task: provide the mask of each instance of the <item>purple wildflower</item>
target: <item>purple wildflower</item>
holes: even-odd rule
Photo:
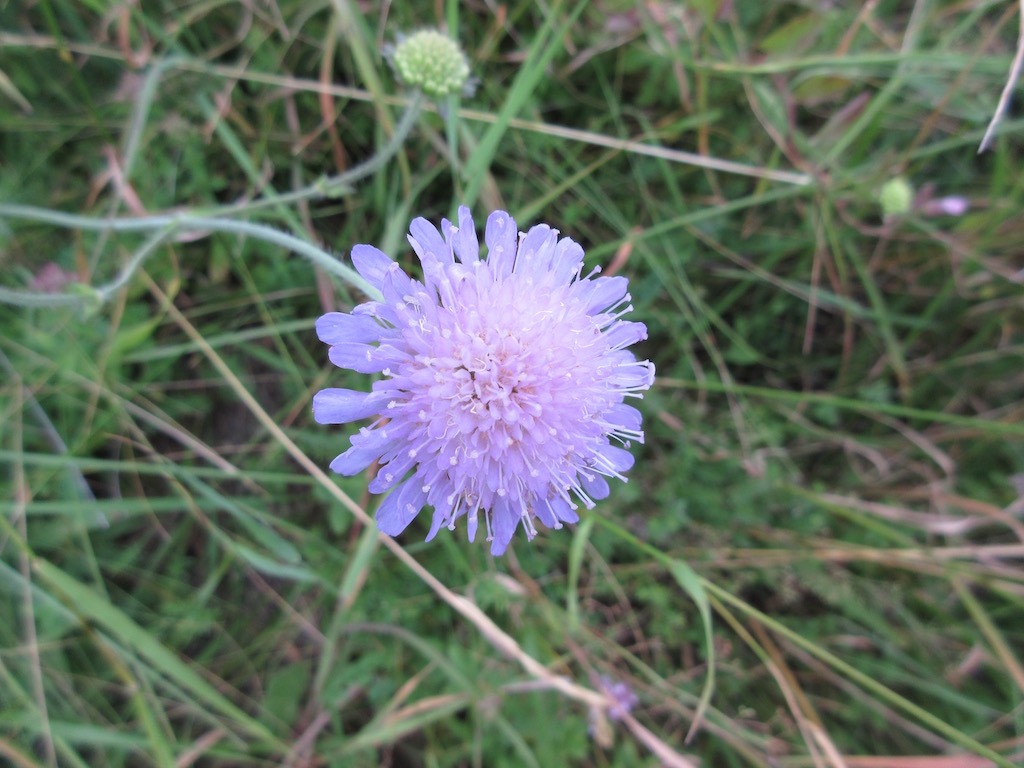
[[[599,686],[601,690],[611,701],[607,711],[609,718],[614,721],[618,721],[631,712],[634,707],[639,703],[639,699],[630,686],[626,682],[616,681],[607,675],[601,675],[599,679]]]
[[[962,216],[970,207],[970,201],[966,197],[954,195],[929,200],[922,205],[921,209],[924,214],[930,216]]]
[[[356,475],[378,459],[381,466],[368,488],[374,494],[390,493],[376,512],[377,528],[393,537],[402,532],[426,504],[434,509],[427,541],[464,515],[471,542],[483,515],[493,555],[503,554],[520,522],[530,540],[536,534],[535,519],[550,529],[578,521],[578,501],[588,508],[610,492],[606,477],[620,478],[633,464],[628,441],[643,441],[640,412],[623,401],[651,387],[655,368],[647,361],[639,362],[626,347],[647,337],[645,325],[620,319],[632,309],[625,277],[582,276],[584,249],[545,224],[521,234],[509,214],[497,210],[488,217],[485,233],[487,256],[483,261],[469,208],[459,208],[458,227],[443,219],[441,233],[423,217],[412,221],[409,240],[423,267],[423,283],[410,278],[386,254],[369,245],[357,245],[351,253],[356,270],[383,294],[383,300],[364,303],[349,313],[327,313],[315,323],[319,339],[330,345],[329,358],[337,367],[382,375],[369,393],[329,388],[314,395],[313,410],[317,422],[336,425],[374,416],[375,421],[352,436],[350,448],[332,461],[331,470],[344,475]]]

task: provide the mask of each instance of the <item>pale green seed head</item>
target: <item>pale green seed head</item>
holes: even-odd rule
[[[436,30],[422,30],[407,37],[398,44],[393,55],[394,66],[401,80],[408,85],[422,90],[426,95],[437,98],[460,92],[466,84],[470,73],[469,62],[457,42]]]
[[[907,180],[901,177],[897,177],[888,181],[879,191],[878,200],[886,217],[893,216],[901,216],[906,214],[910,211],[915,195],[914,190]]]

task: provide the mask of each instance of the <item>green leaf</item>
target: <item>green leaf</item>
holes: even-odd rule
[[[281,563],[274,559],[265,555],[246,545],[236,542],[231,542],[230,547],[232,551],[256,570],[266,575],[277,578],[304,583],[313,583],[319,580],[318,576],[304,566],[295,566]]]
[[[566,608],[571,629],[579,628],[578,580],[584,551],[594,525],[594,518],[587,516],[577,528],[574,534],[570,548],[568,565],[567,582]]]
[[[119,361],[124,354],[140,347],[150,340],[154,331],[162,321],[162,315],[150,320],[129,326],[124,326],[120,328],[110,348],[110,356],[113,361]]]
[[[311,672],[310,662],[304,661],[280,668],[270,675],[264,700],[264,712],[274,721],[286,726],[289,731],[294,724],[299,707],[304,700],[309,684]]]
[[[792,54],[801,50],[809,43],[814,41],[810,37],[821,27],[821,17],[815,14],[806,14],[794,18],[774,30],[761,40],[758,47],[765,53],[778,54]]]
[[[701,721],[713,695],[715,682],[715,653],[712,618],[709,601],[700,578],[690,566],[680,560],[672,559],[667,566],[677,582],[697,605],[704,627],[707,664],[707,673],[697,710],[685,740],[689,741]]]

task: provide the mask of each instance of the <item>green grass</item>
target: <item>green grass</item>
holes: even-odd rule
[[[865,766],[972,755],[1006,767],[1024,760],[1024,417],[1020,109],[1011,105],[991,152],[976,154],[1017,48],[1017,3],[744,3],[406,3],[302,2],[204,3],[0,2],[0,746],[0,763],[18,766],[660,766]],[[376,243],[412,268],[404,234],[413,216],[450,217],[459,203],[511,211],[521,226],[544,220],[585,245],[588,262],[626,274],[659,381],[641,404],[648,436],[629,478],[576,527],[519,540],[498,560],[457,532],[424,544],[421,519],[395,545],[367,525],[367,479],[324,475],[347,433],[312,423],[310,397],[323,386],[368,386],[328,364],[311,324],[324,310],[349,308],[363,297],[345,258],[354,243]],[[479,83],[459,104],[410,106],[380,50],[399,32],[437,23],[457,31]],[[603,721],[602,676],[628,683],[640,698],[630,721]],[[877,192],[897,175],[914,185],[918,205],[904,217],[882,219]],[[51,263],[78,282],[57,294],[26,293]],[[971,201],[963,216],[928,216],[928,200],[953,194]]]

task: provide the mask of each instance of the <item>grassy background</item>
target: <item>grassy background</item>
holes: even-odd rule
[[[0,205],[23,204],[103,218],[199,210],[273,226],[343,256],[354,243],[375,243],[412,266],[403,235],[413,216],[450,216],[458,203],[509,210],[522,226],[545,220],[585,244],[589,263],[626,274],[660,379],[642,404],[648,436],[630,478],[576,528],[518,540],[502,560],[446,532],[427,545],[420,520],[400,540],[419,571],[387,549],[337,498],[339,489],[370,511],[365,477],[322,479],[295,458],[298,450],[321,468],[346,446],[345,431],[312,423],[309,399],[321,386],[367,386],[331,367],[311,328],[323,310],[352,307],[360,293],[287,250],[254,237],[193,231],[159,245],[130,281],[101,304],[71,284],[78,307],[0,307],[0,592],[0,763],[15,765],[563,766],[921,766],[1013,765],[1024,752],[1024,509],[1021,120],[1011,109],[991,152],[976,154],[1017,46],[1014,2],[747,3],[377,3],[9,0],[0,4]],[[397,154],[349,190],[276,204],[273,200],[371,159],[387,145],[406,102],[381,53],[397,33],[429,24],[456,29],[479,80],[474,96],[420,116]],[[8,212],[0,217],[1,285],[39,293],[50,279],[102,286],[143,248],[146,235],[55,226]],[[602,722],[576,693],[553,690],[552,674],[600,694],[603,676],[630,684],[639,698],[632,722]],[[882,219],[878,191],[902,174],[918,196],[907,216]],[[962,216],[934,215],[934,201],[955,194],[971,202]],[[713,667],[713,695],[692,739],[684,745]],[[502,652],[498,632],[518,641],[519,658]]]

